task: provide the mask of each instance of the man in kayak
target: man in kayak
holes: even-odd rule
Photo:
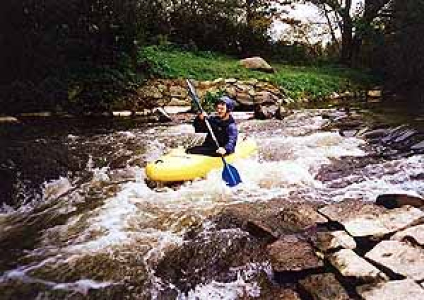
[[[193,147],[187,149],[187,153],[195,154],[199,154],[211,156],[222,156],[230,154],[234,152],[237,143],[238,131],[235,121],[231,114],[234,108],[234,101],[225,95],[217,100],[215,105],[216,115],[209,117],[203,111],[195,119],[193,124],[196,133],[208,133],[206,137],[205,141],[202,145]],[[217,147],[206,125],[205,120],[206,116],[210,124],[220,146],[221,147]]]

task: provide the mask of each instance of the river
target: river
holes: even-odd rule
[[[163,280],[157,273],[157,268],[168,251],[180,247],[194,227],[208,233],[214,225],[210,220],[226,207],[242,203],[259,203],[277,199],[289,201],[303,200],[320,203],[357,199],[373,202],[379,194],[399,192],[424,196],[424,148],[418,144],[424,139],[420,116],[415,115],[412,123],[393,124],[381,122],[380,111],[376,110],[371,115],[369,107],[346,110],[335,108],[296,110],[283,120],[246,120],[247,114],[237,113],[241,136],[253,137],[260,147],[257,156],[234,163],[244,182],[235,188],[226,187],[221,178],[220,171],[214,171],[205,179],[173,186],[152,188],[146,181],[144,170],[146,162],[154,160],[173,147],[186,147],[200,142],[203,137],[193,133],[192,125],[182,122],[168,124],[146,123],[137,119],[109,120],[28,120],[18,125],[2,126],[1,172],[0,243],[2,251],[0,255],[0,299],[242,299],[253,299],[261,296],[261,289],[250,278],[259,271],[270,272],[268,263],[239,265],[232,280],[221,282],[212,276],[200,279],[199,284],[183,291],[175,283]],[[238,237],[246,233],[225,229]]]

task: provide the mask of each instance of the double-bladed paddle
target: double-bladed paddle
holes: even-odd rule
[[[239,184],[241,181],[240,175],[235,167],[227,163],[224,157],[225,156],[221,156],[224,167],[222,173],[222,178],[228,186],[233,187]],[[192,99],[200,111],[203,113],[205,112],[202,107],[199,100],[194,87],[187,78],[188,91],[189,95]],[[206,115],[205,122],[207,127],[218,149],[220,146],[216,137],[208,120],[208,118]]]

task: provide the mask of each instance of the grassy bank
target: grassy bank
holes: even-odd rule
[[[154,74],[159,77],[168,78],[191,78],[199,80],[212,80],[218,78],[231,78],[244,79],[255,78],[259,80],[266,80],[285,89],[289,96],[294,99],[305,98],[305,97],[315,99],[324,97],[334,92],[351,91],[365,88],[376,83],[377,79],[363,70],[355,70],[333,65],[307,66],[296,66],[275,62],[270,62],[276,71],[273,75],[257,71],[252,71],[241,67],[238,62],[238,59],[213,53],[205,52],[188,52],[176,49],[163,49],[156,47],[148,47],[143,50],[143,56],[147,58]]]

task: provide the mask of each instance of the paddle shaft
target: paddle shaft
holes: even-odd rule
[[[205,113],[196,94],[195,93],[194,88],[189,80],[187,78],[187,83],[193,99],[198,107],[199,110],[203,113]],[[208,120],[208,116],[205,116],[205,122],[209,132],[217,147],[219,148],[220,146],[218,141],[216,137]]]

